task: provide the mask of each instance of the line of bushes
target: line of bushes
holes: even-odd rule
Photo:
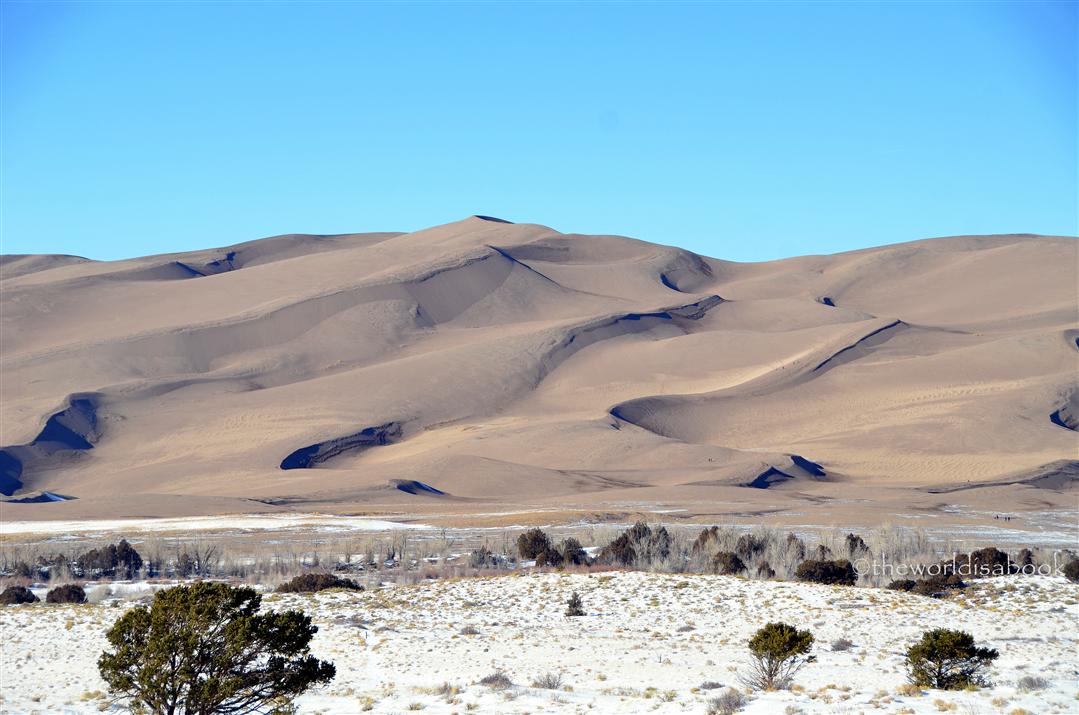
[[[333,564],[316,551],[305,558],[290,549],[287,564],[278,555],[267,561],[221,556],[224,542],[196,539],[167,550],[148,542],[149,557],[124,540],[71,555],[49,554],[31,558],[15,550],[0,550],[0,576],[22,586],[29,583],[168,577],[175,578],[216,577],[274,584],[278,579],[316,571],[360,574],[383,581],[382,570],[389,569],[395,580],[474,575],[477,571],[514,569],[530,559],[539,568],[611,567],[664,572],[715,573],[761,579],[791,579],[839,585],[879,585],[927,596],[942,596],[964,587],[968,578],[1009,575],[1049,563],[1045,557],[1025,548],[1014,555],[990,546],[944,561],[931,553],[932,544],[914,530],[873,533],[868,540],[853,532],[810,545],[797,535],[765,529],[746,532],[715,526],[703,529],[694,538],[642,522],[604,539],[597,534],[592,542],[604,545],[586,551],[578,537],[555,540],[542,529],[528,529],[511,540],[506,534],[499,554],[485,543],[459,559],[449,555],[447,538],[440,558],[419,558],[430,545],[393,535],[376,542],[388,557],[383,563],[373,550],[358,562],[352,558],[351,545],[344,542],[344,561],[331,553]],[[858,563],[875,563],[884,558],[891,564],[913,564],[910,574],[891,578],[855,573]],[[1079,561],[1073,553],[1061,572],[1079,582]],[[404,551],[410,542],[414,546],[411,557]]]

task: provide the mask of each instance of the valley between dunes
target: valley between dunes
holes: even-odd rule
[[[1034,530],[1040,514],[1076,511],[1079,480],[1079,243],[1074,238],[1019,235],[948,237],[844,253],[751,264],[729,262],[624,237],[563,234],[544,226],[475,217],[409,234],[285,235],[222,248],[109,262],[54,255],[3,256],[0,266],[0,488],[4,520],[77,519],[282,512],[407,515],[434,523],[490,524],[613,519],[661,512],[668,520],[878,524],[889,519],[938,517],[983,524],[1006,512]]]

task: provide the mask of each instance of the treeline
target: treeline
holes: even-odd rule
[[[993,546],[945,558],[923,534],[907,530],[880,530],[865,534],[827,534],[813,544],[798,535],[765,528],[748,531],[712,526],[695,533],[639,522],[621,531],[592,532],[588,549],[576,535],[558,539],[542,529],[529,529],[510,539],[508,531],[492,544],[489,535],[484,543],[463,552],[452,540],[411,540],[401,533],[370,539],[359,545],[350,541],[327,543],[310,550],[283,545],[258,545],[259,551],[247,552],[225,538],[200,538],[163,545],[159,540],[133,545],[126,540],[65,554],[12,549],[0,550],[0,575],[8,585],[17,584],[102,580],[221,578],[272,585],[305,573],[338,573],[376,582],[385,579],[405,582],[431,578],[458,577],[523,568],[556,569],[614,568],[674,573],[709,573],[756,579],[796,580],[828,584],[878,586],[936,597],[964,587],[968,578],[1026,573],[1062,573],[1079,581],[1079,562],[1073,553],[1024,548],[1013,554]]]
[[[653,571],[707,573],[763,579],[784,579],[835,585],[884,585],[888,588],[936,597],[966,587],[965,577],[971,578],[1055,572],[1059,566],[1068,579],[1079,582],[1079,560],[1071,553],[1062,561],[1050,561],[1048,555],[1039,556],[1027,547],[1012,555],[994,546],[955,555],[948,559],[927,558],[923,549],[913,553],[901,543],[881,544],[886,548],[874,550],[860,534],[848,533],[831,546],[821,543],[810,546],[796,534],[771,531],[733,533],[716,526],[703,529],[687,548],[664,527],[638,522],[590,556],[574,537],[555,544],[542,529],[531,529],[518,536],[517,549],[520,558],[534,561],[536,567],[607,566]],[[472,552],[472,565],[499,568],[506,561],[482,549]],[[914,574],[918,578],[885,578],[898,572]]]

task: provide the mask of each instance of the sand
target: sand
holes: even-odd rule
[[[833,255],[741,265],[624,237],[563,234],[544,226],[473,218],[413,233],[277,237],[216,249],[104,263],[64,256],[4,256],[0,262],[0,490],[24,503],[0,502],[0,520],[13,521],[205,516],[262,512],[432,516],[428,523],[466,523],[493,513],[565,513],[567,520],[622,519],[626,514],[666,512],[688,520],[864,523],[952,514],[981,525],[999,513],[1076,512],[1079,474],[1079,242],[1069,237],[1014,235],[939,238]]]

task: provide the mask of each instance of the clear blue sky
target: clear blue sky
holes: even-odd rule
[[[532,3],[48,3],[2,2],[1,251],[70,253],[105,259],[222,245],[280,233],[412,230],[481,213],[582,233],[620,233],[734,260],[758,260],[962,233],[1030,232],[1076,234],[1077,229],[1077,15],[1075,3]]]

